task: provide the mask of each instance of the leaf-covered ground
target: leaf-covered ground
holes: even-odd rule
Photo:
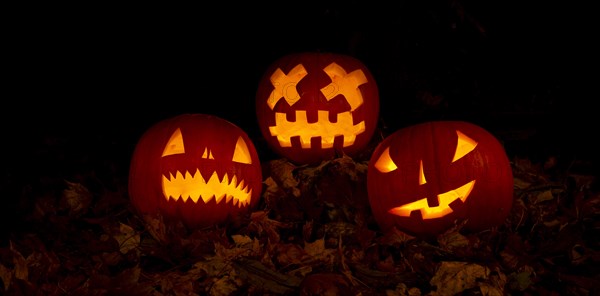
[[[538,165],[525,158],[513,157],[511,161],[514,175],[514,205],[504,225],[478,233],[467,233],[461,230],[461,224],[432,240],[421,240],[398,231],[382,234],[370,214],[365,183],[368,161],[362,158],[340,157],[315,166],[296,166],[283,159],[264,161],[264,184],[261,204],[253,211],[225,225],[190,231],[178,223],[166,223],[159,217],[136,215],[128,201],[126,171],[111,159],[95,160],[82,156],[72,176],[41,174],[21,183],[20,202],[15,208],[22,216],[6,228],[10,230],[0,249],[0,294],[12,295],[597,295],[600,291],[600,194],[596,175],[585,170],[585,164],[576,164],[566,169],[557,169],[550,159]],[[57,163],[64,160],[65,152],[55,154]]]

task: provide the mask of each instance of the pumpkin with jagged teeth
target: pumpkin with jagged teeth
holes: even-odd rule
[[[180,219],[188,226],[193,228],[204,227],[224,223],[235,215],[244,214],[257,205],[262,190],[262,171],[257,152],[252,142],[246,133],[232,123],[216,116],[203,114],[184,114],[157,123],[144,134],[137,144],[131,162],[129,178],[129,192],[133,206],[142,214],[159,213],[170,219]]]

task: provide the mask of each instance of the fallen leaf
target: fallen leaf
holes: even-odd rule
[[[134,229],[130,226],[120,222],[119,227],[119,231],[120,232],[113,234],[113,238],[117,240],[119,244],[119,249],[121,253],[125,254],[134,249],[139,248],[141,239],[140,234]]]

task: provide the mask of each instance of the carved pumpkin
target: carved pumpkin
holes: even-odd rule
[[[395,132],[385,138],[375,149],[370,159],[367,175],[367,185],[370,205],[374,217],[381,228],[386,231],[393,227],[415,236],[432,237],[449,229],[459,222],[465,222],[465,230],[478,231],[503,224],[510,211],[513,198],[513,177],[510,164],[504,149],[498,140],[489,132],[474,124],[461,121],[433,121],[406,127]]]
[[[259,127],[270,148],[280,155],[297,164],[313,164],[342,155],[354,156],[367,146],[376,128],[379,112],[379,95],[376,83],[372,75],[364,64],[353,57],[335,53],[303,52],[286,55],[272,63],[260,81],[256,96],[256,110]]]
[[[216,116],[201,114],[183,114],[157,123],[144,133],[135,148],[130,165],[129,180],[129,191],[132,204],[137,211],[143,214],[161,213],[166,219],[179,219],[191,228],[203,227],[225,222],[233,216],[247,212],[258,204],[262,188],[262,175],[261,166],[255,147],[245,132],[234,124]]]

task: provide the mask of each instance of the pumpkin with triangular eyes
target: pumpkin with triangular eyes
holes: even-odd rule
[[[355,157],[368,145],[378,123],[379,105],[379,92],[374,77],[364,63],[349,55],[327,52],[300,52],[286,55],[273,62],[260,80],[255,100],[257,120],[261,132],[269,147],[279,155],[298,165],[317,164],[344,155]]]
[[[479,231],[503,224],[511,209],[513,198],[513,177],[510,163],[503,147],[494,135],[477,125],[463,121],[431,121],[404,127],[387,136],[375,149],[370,159],[367,174],[367,185],[369,201],[373,215],[379,226],[385,231],[394,227],[414,236],[431,238],[448,230],[459,223],[464,222],[464,230]]]
[[[262,188],[262,169],[254,144],[243,130],[229,121],[216,116],[204,114],[183,114],[156,123],[142,135],[135,148],[130,165],[129,180],[129,192],[132,205],[141,214],[160,214],[167,219],[181,221],[190,228],[206,227],[227,222],[237,215],[242,215],[248,212],[258,204]]]

